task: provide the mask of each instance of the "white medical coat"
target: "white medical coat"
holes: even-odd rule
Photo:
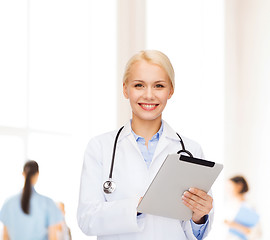
[[[175,153],[182,148],[179,139],[174,130],[164,121],[164,128],[155,151],[150,167],[148,169],[132,132],[130,122],[127,123],[121,133],[118,140],[113,171],[113,180],[116,184],[116,190],[111,194],[105,194],[103,191],[103,183],[108,180],[111,164],[113,145],[117,131],[109,132],[91,139],[86,149],[81,178],[81,183],[77,217],[79,226],[86,235],[98,236],[98,240],[177,240],[196,239],[193,234],[190,221],[183,221],[146,214],[137,217],[137,207],[140,199],[143,195],[168,154]],[[203,158],[203,154],[200,146],[192,140],[182,137],[186,148],[197,158]],[[209,223],[205,231],[204,237],[206,236],[212,223],[213,211],[209,215]],[[178,200],[181,201],[181,195]]]

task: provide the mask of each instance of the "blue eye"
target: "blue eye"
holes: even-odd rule
[[[138,88],[143,87],[143,85],[141,84],[136,84],[135,87]]]
[[[160,84],[158,84],[157,83],[156,88],[164,88],[164,85]]]

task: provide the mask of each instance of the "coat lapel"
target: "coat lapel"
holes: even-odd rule
[[[179,141],[179,139],[175,131],[164,121],[163,120],[164,125],[163,132],[160,139],[159,140],[155,153],[153,157],[153,160],[168,147],[168,145],[172,143],[172,142]]]
[[[179,139],[175,131],[163,120],[164,125],[163,132],[160,138],[155,152],[153,157],[152,161],[162,153],[168,146],[168,145],[173,143],[174,142],[179,142]],[[141,156],[140,148],[139,150],[138,145],[132,133],[131,128],[131,123],[129,120],[125,125],[119,137],[119,143],[122,139],[127,138],[129,138],[128,139],[132,145],[140,154]]]
[[[131,123],[129,120],[125,125],[119,137],[119,143],[122,139],[126,138],[129,140],[132,145],[140,154],[141,156],[141,152],[135,139],[132,133],[131,124]]]

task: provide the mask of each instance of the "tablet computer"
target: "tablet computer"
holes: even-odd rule
[[[138,206],[137,211],[143,213],[182,220],[188,220],[192,218],[192,211],[182,203],[182,196],[185,191],[192,187],[200,189],[206,192],[208,192],[216,179],[223,168],[222,164],[178,154],[169,154],[166,158],[144,195]]]

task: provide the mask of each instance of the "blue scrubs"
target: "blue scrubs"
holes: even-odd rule
[[[48,240],[48,227],[59,223],[63,220],[63,216],[60,210],[53,201],[49,198],[41,195],[36,192],[33,187],[30,203],[30,214],[26,214],[22,211],[21,206],[21,194],[16,195],[11,198],[5,202],[0,213],[0,219],[7,228],[10,239],[15,240]]]
[[[247,205],[248,204],[243,203],[240,208],[234,220],[236,222],[244,226],[251,228],[255,226],[259,221],[259,216],[254,209],[253,209]],[[229,231],[230,233],[239,237],[239,239],[246,240],[248,239],[244,234],[237,230],[231,228]]]

